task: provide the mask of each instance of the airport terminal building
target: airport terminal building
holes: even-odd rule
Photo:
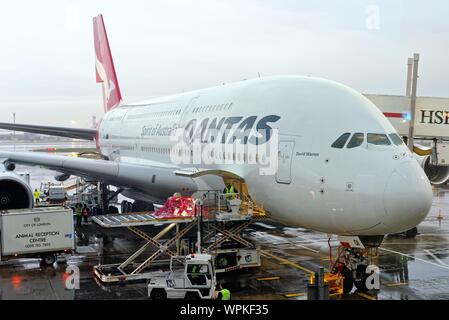
[[[449,140],[449,98],[437,97],[416,97],[415,123],[415,137],[429,139],[437,138],[443,140]],[[390,121],[400,135],[408,135],[409,127],[411,116],[410,108],[411,102],[411,97],[397,95],[363,94],[379,108]]]

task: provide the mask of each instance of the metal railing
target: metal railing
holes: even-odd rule
[[[243,193],[236,192],[232,193],[225,193],[221,191],[217,190],[199,190],[198,193],[202,193],[202,199],[204,207],[210,212],[229,212],[238,213],[244,215],[248,214],[253,216],[255,213],[259,216],[266,215],[262,206],[257,204],[247,195]],[[236,211],[231,209],[236,208]]]

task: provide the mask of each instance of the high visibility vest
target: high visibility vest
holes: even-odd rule
[[[222,300],[230,300],[231,298],[231,294],[229,290],[227,289],[223,289],[220,291],[222,295]]]
[[[77,216],[81,216],[82,214],[82,208],[79,208],[79,207],[75,209],[76,214]]]
[[[40,196],[40,192],[36,190],[34,193],[35,200],[36,198],[37,200]]]
[[[230,188],[226,187],[226,199],[230,200],[235,198],[234,189],[232,185]]]

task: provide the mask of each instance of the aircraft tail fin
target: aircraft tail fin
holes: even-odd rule
[[[106,112],[120,105],[122,101],[122,98],[113,62],[106,31],[102,15],[101,14],[93,18],[94,43],[95,47],[96,83],[102,83],[104,107],[105,111]]]

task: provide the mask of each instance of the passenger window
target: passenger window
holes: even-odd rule
[[[350,133],[344,133],[330,146],[333,148],[343,148],[350,136]]]
[[[354,148],[360,146],[364,141],[364,134],[362,133],[355,133],[350,140],[347,146],[347,148]]]
[[[403,144],[403,140],[395,133],[391,133],[393,134],[389,134],[389,136],[393,143],[398,146],[402,144]]]
[[[368,133],[367,136],[367,141],[369,144],[380,145],[391,145],[391,143],[386,134],[380,134]]]

